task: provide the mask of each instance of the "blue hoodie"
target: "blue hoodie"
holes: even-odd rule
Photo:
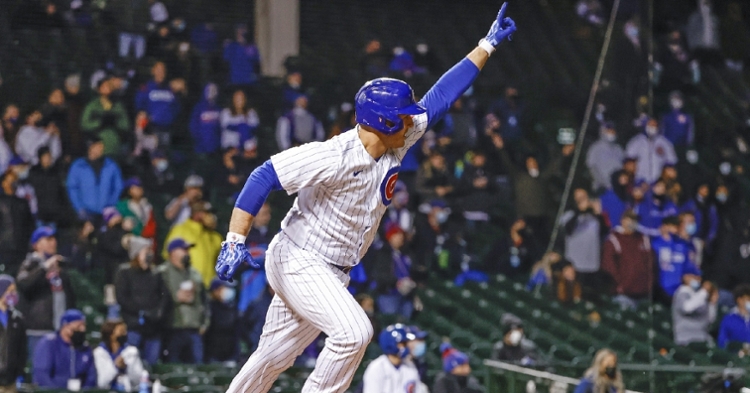
[[[701,275],[701,271],[695,266],[694,259],[695,251],[693,245],[676,236],[669,235],[668,240],[661,236],[652,238],[652,246],[660,271],[660,276],[659,281],[660,285],[671,298],[682,283],[682,275],[689,274]]]
[[[719,218],[717,209],[715,204],[710,204],[708,207],[706,216],[703,212],[696,199],[691,199],[684,204],[681,209],[682,212],[689,212],[694,215],[696,226],[698,230],[696,236],[709,243],[713,242],[717,238],[719,223]],[[704,229],[704,224],[707,227]]]
[[[672,201],[665,197],[660,204],[656,204],[656,198],[650,192],[639,205],[634,209],[639,218],[639,231],[649,236],[654,237],[659,235],[659,228],[664,218],[678,215],[677,208]]]
[[[80,379],[82,388],[91,387],[96,387],[97,377],[92,350],[88,345],[75,350],[70,344],[64,342],[57,332],[43,337],[36,346],[33,359],[33,382],[40,387],[66,389],[69,379]]]
[[[193,139],[194,149],[196,153],[212,153],[216,151],[220,148],[221,131],[220,115],[222,109],[216,105],[215,99],[208,100],[208,89],[214,84],[208,84],[204,89],[204,95],[200,102],[196,104],[191,115],[189,127]]]
[[[70,168],[67,178],[67,187],[68,195],[76,212],[84,211],[95,214],[101,214],[103,209],[108,206],[112,206],[116,205],[123,188],[122,176],[120,169],[115,162],[105,156],[101,172],[97,175],[88,161],[84,158],[80,158],[74,161]]]
[[[662,134],[676,147],[685,147],[693,144],[694,136],[694,121],[691,115],[686,114],[679,110],[674,110],[663,115],[659,123],[662,130]]]
[[[142,87],[140,91],[136,94],[136,99],[135,106],[137,111],[144,111],[148,114],[150,123],[157,126],[166,127],[170,127],[175,121],[180,111],[180,103],[178,98],[171,89],[168,83],[164,83],[158,84],[152,80]]]
[[[612,189],[608,189],[600,198],[602,209],[607,214],[612,228],[620,226],[622,216],[629,207],[629,203],[627,201],[623,201]]]
[[[718,342],[718,346],[722,348],[726,348],[730,341],[735,341],[745,343],[750,343],[750,320],[743,317],[735,307],[731,313],[725,316],[722,321],[719,329]]]
[[[223,55],[224,59],[228,62],[230,70],[230,84],[251,84],[257,82],[257,67],[260,61],[260,57],[257,47],[251,44],[242,44],[236,41],[230,43],[225,47]]]

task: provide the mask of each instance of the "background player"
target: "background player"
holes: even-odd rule
[[[277,378],[322,330],[329,338],[301,392],[344,392],[349,385],[373,334],[372,327],[366,315],[346,289],[349,271],[364,255],[374,238],[381,218],[393,195],[401,160],[406,152],[424,133],[427,128],[438,121],[453,103],[472,83],[498,44],[516,31],[514,20],[504,17],[507,4],[503,4],[486,37],[479,41],[479,45],[440,78],[419,103],[415,102],[413,91],[404,81],[387,78],[379,78],[366,83],[355,96],[357,128],[325,142],[314,142],[290,149],[273,156],[250,175],[237,201],[216,267],[217,275],[226,281],[231,279],[239,265],[246,262],[256,267],[244,243],[254,217],[271,191],[283,189],[289,194],[298,193],[293,206],[282,223],[282,231],[272,240],[266,255],[266,269],[269,283],[275,292],[258,348],[231,383],[228,392],[267,392]]]
[[[418,371],[410,359],[410,351],[408,347],[408,334],[405,327],[390,325],[379,334],[379,345],[384,354],[371,362],[365,371],[363,378],[363,388],[362,393],[423,393],[429,391],[421,384]]]

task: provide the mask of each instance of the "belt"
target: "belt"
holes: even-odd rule
[[[346,274],[350,274],[348,273],[352,270],[352,266],[342,266],[331,264],[331,266],[332,266]]]

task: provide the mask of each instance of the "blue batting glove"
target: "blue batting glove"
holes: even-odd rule
[[[509,17],[505,17],[505,14],[507,6],[507,1],[501,7],[497,15],[496,19],[493,23],[487,35],[484,40],[494,47],[495,47],[505,39],[511,40],[511,36],[517,29],[514,21]]]
[[[258,263],[254,261],[247,248],[244,243],[228,242],[224,241],[221,245],[221,248],[215,269],[218,277],[222,280],[232,282],[232,278],[240,264],[247,263],[252,267],[256,269],[261,267]]]

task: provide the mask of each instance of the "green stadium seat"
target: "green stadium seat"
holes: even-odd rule
[[[161,383],[165,386],[171,388],[182,388],[186,386],[194,386],[213,385],[213,379],[209,374],[197,372],[191,373],[174,373],[161,376]]]

